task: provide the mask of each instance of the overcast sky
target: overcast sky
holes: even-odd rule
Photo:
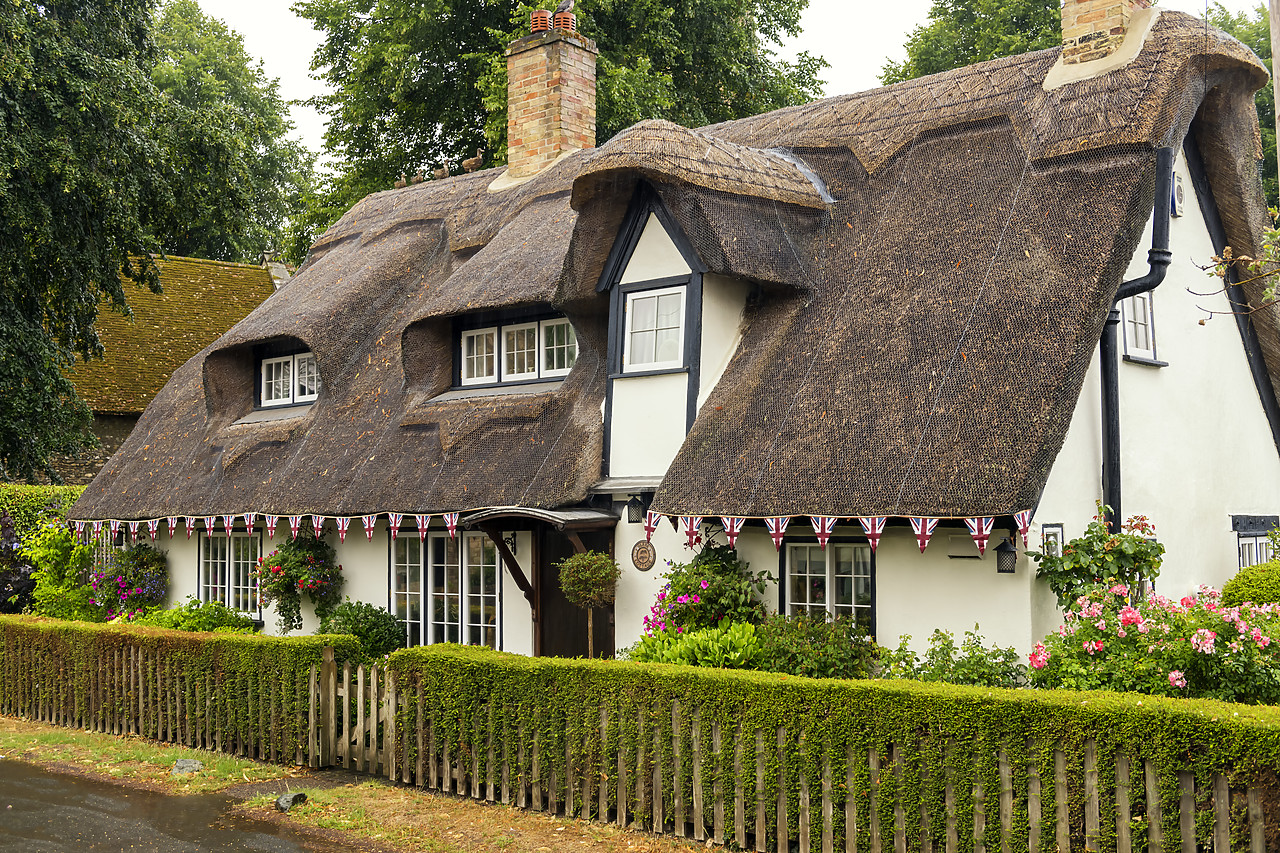
[[[931,0],[893,0],[887,4],[870,0],[810,0],[801,37],[782,51],[784,56],[802,49],[824,57],[830,65],[825,74],[827,95],[845,94],[876,87],[880,71],[887,59],[901,60],[905,55],[902,46],[909,32],[926,21]],[[290,11],[291,0],[198,0],[206,13],[223,21],[243,36],[248,53],[263,60],[267,75],[279,79],[283,98],[298,101],[323,92],[323,86],[309,77],[309,61],[320,35]],[[292,110],[296,136],[317,153],[322,146],[323,120],[314,110],[296,105]],[[1204,14],[1206,0],[1160,0],[1161,8]],[[1224,6],[1235,12],[1257,7],[1257,0],[1222,0]]]

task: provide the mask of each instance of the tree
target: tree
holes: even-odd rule
[[[891,84],[962,67],[978,62],[1052,47],[1060,43],[1061,0],[933,0],[929,23],[916,27],[905,44],[907,58],[902,62],[887,61],[881,75],[882,83]]]
[[[101,304],[127,313],[124,278],[158,289],[158,274],[150,254],[160,248],[153,226],[172,203],[164,153],[150,132],[162,112],[145,69],[152,61],[149,0],[48,0],[38,3],[10,1],[0,5],[0,260],[0,479],[31,478],[52,472],[46,462],[51,453],[74,452],[95,442],[88,430],[90,413],[61,372],[77,355],[86,358],[101,351],[94,323]]]
[[[179,178],[174,184],[175,214],[165,225],[161,239],[166,253],[212,259],[256,262],[263,253],[280,250],[287,221],[301,210],[303,190],[309,185],[314,157],[302,145],[286,137],[293,127],[275,81],[266,76],[262,66],[246,53],[241,36],[217,20],[204,15],[195,0],[174,0],[157,11],[154,30],[159,57],[150,78],[166,99],[166,121],[155,129]]]
[[[572,604],[587,610],[588,658],[594,658],[593,610],[597,607],[603,607],[613,604],[616,594],[616,584],[621,572],[615,561],[606,552],[588,551],[569,556],[557,564],[561,588],[566,599]]]
[[[1268,10],[1265,4],[1259,3],[1251,16],[1245,13],[1232,14],[1219,3],[1214,3],[1208,14],[1208,19],[1211,24],[1236,38],[1255,52],[1270,72],[1272,68],[1272,56]],[[1280,205],[1280,196],[1277,185],[1277,161],[1274,84],[1270,81],[1254,95],[1259,118],[1264,152],[1262,171],[1263,184],[1268,205],[1274,207]]]
[[[304,230],[294,235],[294,258],[316,234],[367,193],[388,188],[397,176],[456,162],[486,145],[490,164],[505,162],[506,106],[505,45],[528,31],[529,12],[537,6],[524,0],[493,0],[484,3],[455,0],[301,0],[293,8],[326,35],[312,61],[312,69],[331,85],[332,93],[311,102],[327,115],[326,147],[338,162],[338,174],[310,199]],[[622,129],[644,118],[666,118],[688,126],[700,126],[808,101],[820,95],[822,60],[802,52],[794,63],[779,61],[770,47],[799,32],[799,18],[809,0],[580,0],[576,8],[579,30],[598,44],[597,142],[602,143]]]

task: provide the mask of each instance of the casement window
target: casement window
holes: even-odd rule
[[[1252,533],[1239,533],[1238,537],[1239,569],[1267,562],[1274,558],[1274,550],[1268,536],[1264,534]]]
[[[873,594],[872,553],[869,545],[829,542],[825,550],[816,544],[793,544],[787,546],[785,554],[787,609],[789,614],[824,613],[831,617],[851,616],[861,629],[868,634],[873,634]]]
[[[259,396],[261,407],[285,406],[311,402],[317,398],[320,388],[319,364],[312,352],[303,352],[282,356],[263,358],[259,363]]]
[[[1121,301],[1122,320],[1124,339],[1125,355],[1131,359],[1153,361],[1157,359],[1156,350],[1152,292],[1138,294]]]
[[[459,338],[459,383],[464,386],[529,381],[565,376],[576,363],[577,351],[576,335],[571,324],[565,317],[515,322],[461,331]]]
[[[685,287],[678,286],[652,290],[633,291],[625,295],[625,326],[623,346],[623,371],[628,372],[659,370],[684,366]]]
[[[1043,524],[1041,529],[1042,533],[1042,542],[1041,553],[1047,556],[1061,556],[1064,543],[1064,526],[1060,524]]]
[[[255,572],[260,551],[259,534],[234,533],[230,536],[201,533],[199,547],[199,593],[201,601],[215,601],[241,613],[257,616],[260,611],[258,585]]]
[[[393,612],[405,627],[408,644],[456,643],[499,648],[499,628],[501,603],[499,559],[496,548],[486,534],[461,532],[455,539],[444,533],[431,533],[424,543],[412,536],[399,537],[392,542],[391,600]]]

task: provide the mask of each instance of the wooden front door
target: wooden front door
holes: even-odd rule
[[[586,610],[569,603],[561,589],[556,564],[575,553],[574,545],[565,534],[548,526],[541,528],[537,584],[539,607],[537,654],[541,656],[586,657],[588,653]],[[614,653],[614,614],[612,606],[606,608],[596,608],[594,615],[594,644],[596,657],[612,657]],[[579,537],[587,549],[609,552],[611,535],[609,531],[580,532]]]

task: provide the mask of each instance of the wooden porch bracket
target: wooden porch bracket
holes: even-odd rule
[[[574,547],[577,554],[587,553],[587,549],[575,530],[564,530],[562,527],[561,529]]]
[[[501,530],[491,525],[480,525],[479,529],[486,534],[494,544],[505,566],[515,582],[531,605],[533,621],[538,622],[538,611],[535,591],[516,559],[501,536]]]

